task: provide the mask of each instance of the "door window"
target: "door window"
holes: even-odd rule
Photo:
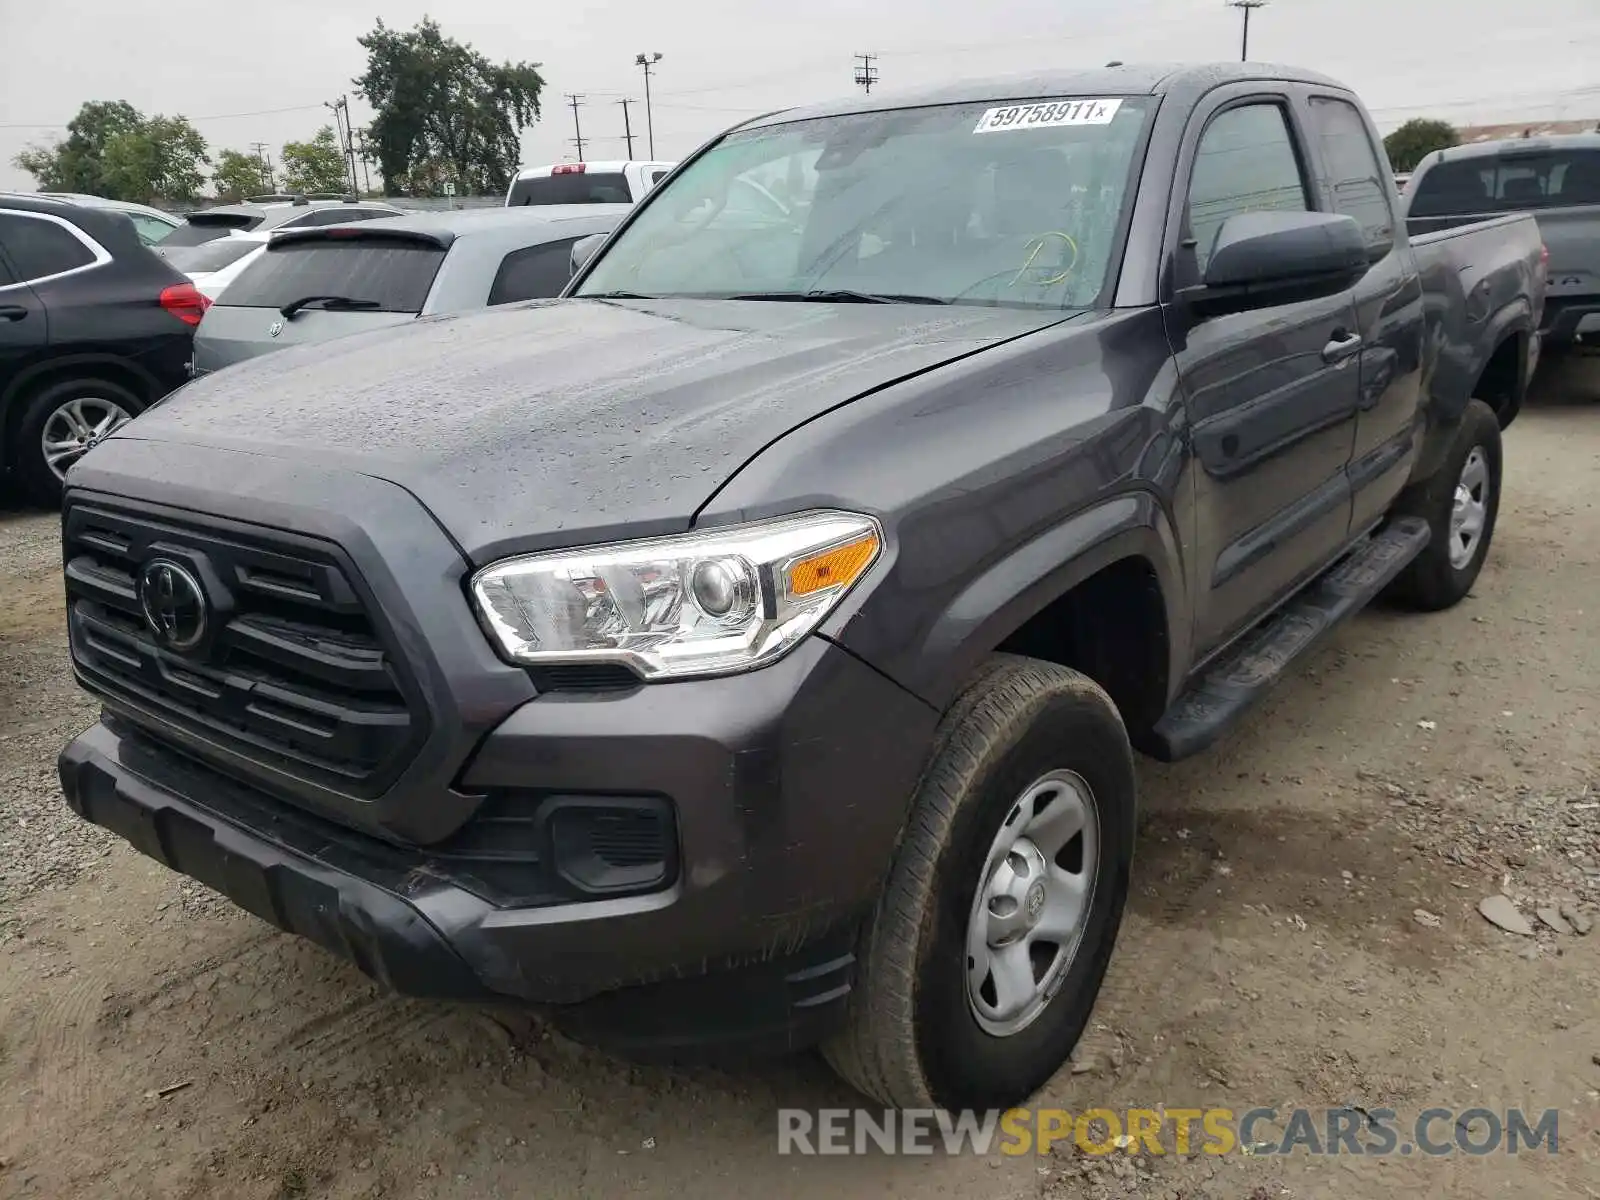
[[[1253,103],[1223,111],[1210,122],[1200,140],[1191,177],[1188,210],[1189,233],[1195,240],[1198,269],[1203,273],[1222,223],[1232,216],[1255,211],[1309,211],[1304,176],[1282,106],[1276,103]]]
[[[1371,256],[1374,260],[1388,253],[1394,241],[1394,218],[1385,181],[1389,168],[1381,162],[1359,111],[1347,101],[1317,96],[1310,103],[1312,119],[1329,179],[1332,211],[1354,218],[1361,226]]]
[[[97,258],[94,251],[64,225],[38,215],[0,212],[0,241],[21,282],[34,282],[93,264]]]

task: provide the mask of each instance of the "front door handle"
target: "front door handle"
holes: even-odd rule
[[[1338,365],[1359,352],[1362,346],[1362,338],[1358,335],[1340,329],[1335,331],[1330,340],[1324,347],[1321,353],[1323,361],[1330,365]]]
[[[19,306],[0,306],[0,320],[15,322],[28,317],[29,310],[25,307]]]

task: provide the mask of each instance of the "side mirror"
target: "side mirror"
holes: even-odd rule
[[[602,233],[598,233],[581,238],[574,243],[571,250],[571,275],[575,277],[593,256],[609,235]]]
[[[1360,224],[1349,216],[1315,212],[1260,211],[1231,216],[1219,227],[1200,287],[1187,290],[1192,303],[1204,313],[1238,312],[1334,294],[1353,285],[1370,267],[1365,240]]]

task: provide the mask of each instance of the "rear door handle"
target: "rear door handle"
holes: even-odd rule
[[[0,306],[0,320],[15,322],[26,318],[29,312],[27,308],[20,306]]]
[[[1357,334],[1350,333],[1341,329],[1335,331],[1331,339],[1322,349],[1321,356],[1324,362],[1330,365],[1340,364],[1359,352],[1362,346],[1362,338]]]

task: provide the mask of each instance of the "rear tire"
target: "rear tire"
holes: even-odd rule
[[[874,917],[864,932],[846,1028],[823,1045],[824,1055],[845,1081],[882,1103],[898,1107],[997,1108],[1018,1104],[1042,1086],[1070,1056],[1091,1014],[1116,938],[1129,884],[1135,829],[1135,783],[1128,737],[1113,702],[1099,686],[1078,672],[1032,659],[996,655],[945,715]],[[998,987],[1003,955],[1021,947],[1026,975],[1010,974],[1012,995],[1032,996],[1007,1017]],[[997,892],[1002,871],[1009,886],[1020,880],[1021,906]],[[1017,933],[994,934],[992,920],[1020,921]],[[1015,868],[1013,860],[1043,862],[1043,873]],[[1064,835],[1076,811],[1085,832]],[[1051,849],[1050,824],[1064,841],[1059,853]],[[984,973],[984,954],[993,954],[994,974]]]
[[[1469,593],[1485,561],[1497,521],[1502,473],[1501,425],[1494,411],[1483,400],[1470,400],[1455,439],[1434,475],[1403,494],[1394,509],[1394,516],[1418,516],[1428,523],[1432,533],[1428,546],[1397,579],[1390,590],[1395,599],[1426,612],[1451,608]]]
[[[25,400],[12,463],[28,500],[45,507],[59,508],[64,483],[57,470],[63,471],[113,430],[141,412],[145,403],[129,389],[108,379],[74,379],[48,384]],[[82,448],[75,450],[57,450],[64,457],[54,457],[47,451],[46,440],[53,447],[63,447],[74,441]]]

